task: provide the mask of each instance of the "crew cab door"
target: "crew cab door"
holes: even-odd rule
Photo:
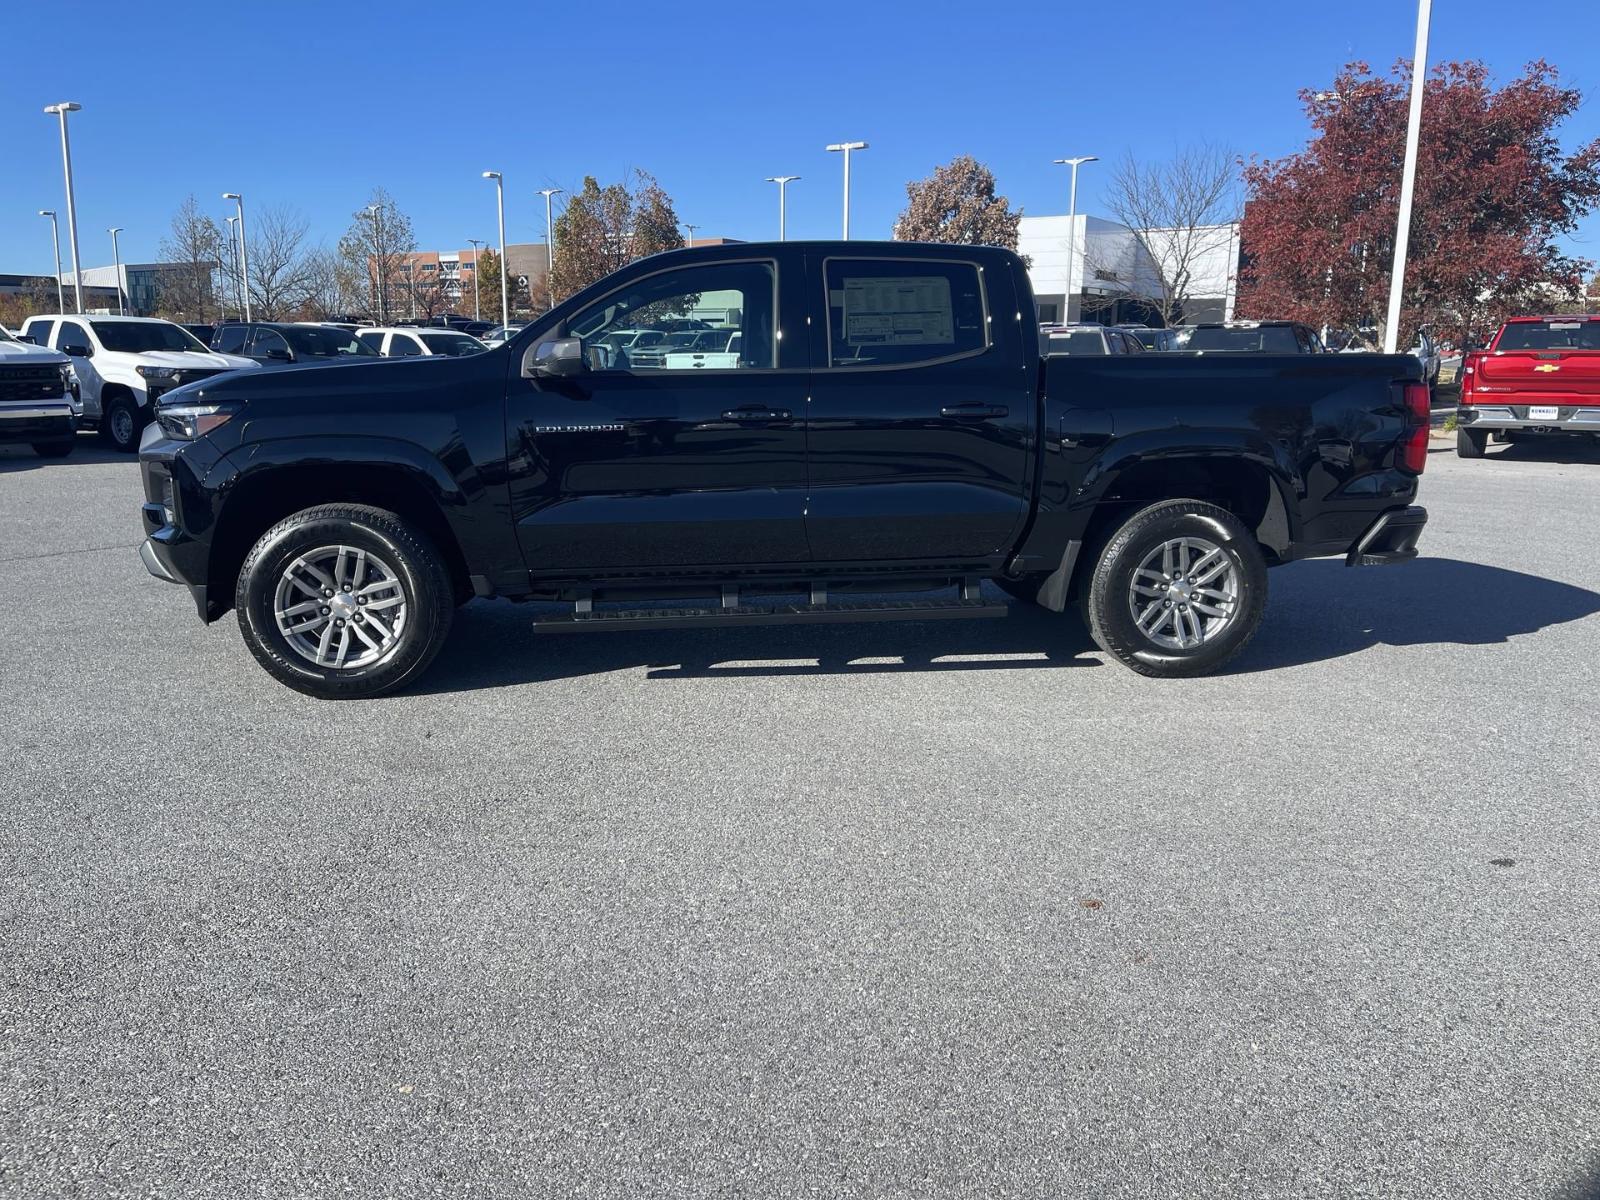
[[[799,275],[774,256],[650,268],[642,264],[610,292],[555,326],[517,337],[507,406],[512,509],[530,575],[629,575],[668,569],[693,574],[755,564],[805,563],[809,558],[804,531],[805,483],[803,293],[783,290],[800,286]],[[657,346],[632,358],[616,331],[662,328],[688,320],[740,335],[739,351],[720,355],[657,353]],[[525,378],[521,366],[541,344],[561,335],[583,339],[583,368],[571,376]]]
[[[808,430],[811,493],[805,528],[817,562],[846,563],[918,560],[949,563],[999,559],[1008,550],[1026,515],[1029,451],[1035,419],[1036,360],[1024,365],[1017,323],[1018,301],[1010,275],[958,257],[939,259],[877,251],[866,255],[816,253],[811,264],[813,364]]]

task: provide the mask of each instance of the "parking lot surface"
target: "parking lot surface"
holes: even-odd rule
[[[1075,619],[1020,608],[1006,621],[534,638],[525,608],[470,604],[420,688],[378,702],[322,704],[281,688],[252,662],[232,620],[200,626],[185,592],[150,579],[138,562],[138,468],[87,443],[63,463],[0,449],[0,749],[5,753],[0,888],[0,1192],[13,1195],[1092,1196],[1600,1196],[1600,897],[1595,693],[1600,674],[1600,454],[1516,446],[1478,463],[1434,453],[1422,492],[1432,518],[1418,563],[1368,571],[1319,560],[1274,571],[1263,630],[1227,675],[1177,683],[1138,678],[1094,651]]]

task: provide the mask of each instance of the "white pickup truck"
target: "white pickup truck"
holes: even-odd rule
[[[176,323],[152,318],[57,314],[29,317],[22,327],[22,339],[42,347],[47,346],[69,357],[81,394],[84,424],[96,426],[115,449],[131,453],[138,448],[141,432],[152,416],[154,399],[170,389],[233,370],[260,368],[251,358],[214,352]]]
[[[42,457],[63,457],[73,449],[80,407],[74,398],[70,360],[62,353],[20,342],[0,326],[0,444],[27,444]]]

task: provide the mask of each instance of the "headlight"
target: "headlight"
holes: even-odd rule
[[[66,390],[70,390],[71,386],[74,381],[74,376],[70,365],[64,364],[59,367],[62,386]]]
[[[179,440],[192,440],[205,436],[231,419],[238,412],[238,406],[233,404],[179,403],[157,406],[155,416],[162,429],[169,437]]]
[[[171,367],[158,367],[136,366],[135,370],[142,377],[148,379],[171,379],[177,375],[177,368]]]

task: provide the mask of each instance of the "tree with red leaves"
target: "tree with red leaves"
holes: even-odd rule
[[[1402,314],[1404,340],[1423,324],[1450,338],[1482,335],[1508,315],[1578,296],[1589,264],[1564,253],[1557,240],[1600,202],[1600,140],[1564,152],[1555,131],[1581,105],[1580,91],[1560,85],[1556,69],[1540,60],[1506,86],[1495,88],[1482,62],[1452,62],[1435,67],[1425,84],[1415,196]],[[1305,150],[1282,160],[1247,163],[1243,174],[1249,193],[1240,236],[1245,257],[1237,309],[1240,316],[1289,318],[1347,329],[1382,327],[1386,313],[1403,162],[1410,68],[1402,61],[1389,77],[1376,77],[1365,62],[1348,63],[1330,90],[1300,93],[1315,133]]]

